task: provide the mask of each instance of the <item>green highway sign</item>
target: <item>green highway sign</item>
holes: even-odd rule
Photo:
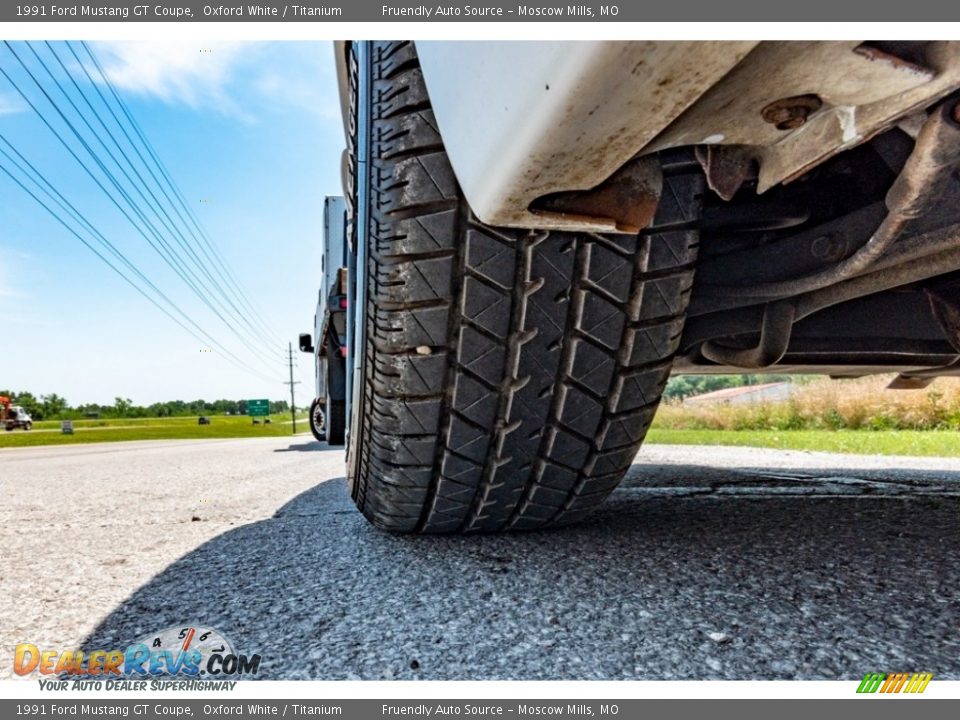
[[[247,400],[247,414],[250,416],[265,416],[269,415],[269,400],[264,399]]]

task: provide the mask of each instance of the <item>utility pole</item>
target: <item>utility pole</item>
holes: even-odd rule
[[[290,402],[292,422],[292,430],[293,434],[296,434],[296,414],[294,392],[294,386],[300,382],[293,380],[293,360],[292,343],[288,343],[288,351],[289,381],[283,384],[288,384],[290,387]]]

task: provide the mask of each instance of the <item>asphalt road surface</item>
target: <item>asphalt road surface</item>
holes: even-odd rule
[[[122,648],[149,632],[184,623],[220,629],[240,652],[262,654],[261,677],[280,679],[860,679],[865,672],[928,671],[940,680],[960,677],[960,462],[943,459],[878,458],[733,448],[650,446],[641,453],[623,485],[591,521],[567,530],[498,536],[398,537],[376,531],[354,509],[344,490],[342,451],[300,437],[205,441],[164,441],[0,450],[0,547],[0,677],[12,676],[11,649],[22,641],[55,648]]]

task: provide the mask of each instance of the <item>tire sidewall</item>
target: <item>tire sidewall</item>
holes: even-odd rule
[[[367,309],[359,307],[357,298],[363,296],[365,304],[369,302],[368,287],[369,257],[360,251],[360,243],[367,244],[367,228],[359,226],[358,215],[361,187],[369,188],[369,178],[360,178],[359,148],[360,116],[360,74],[371,70],[361,66],[359,46],[368,41],[350,42],[349,103],[355,118],[348,139],[350,185],[348,192],[350,223],[348,250],[354,255],[354,276],[349,279],[355,286],[351,291],[347,311],[353,315],[351,325],[354,333],[347,340],[347,363],[352,364],[359,360],[355,369],[345,367],[345,372],[351,373],[352,396],[340,411],[343,416],[343,432],[348,442],[346,476],[350,494],[356,501],[362,494],[361,452],[364,444],[367,396],[365,389],[368,351],[366,345],[370,340],[366,333]],[[328,393],[327,415],[328,435],[336,411]],[[364,164],[369,172],[371,164],[368,156]],[[357,260],[360,256],[367,259],[362,267]],[[367,117],[363,123],[368,127],[373,117]],[[350,417],[346,417],[346,405],[350,406]],[[366,110],[372,106],[368,97]],[[357,292],[362,285],[362,293]]]
[[[316,420],[316,415],[321,403],[319,398],[315,398],[312,402],[310,407],[309,416],[310,429],[316,440],[321,441],[326,441],[325,424],[317,427]],[[320,414],[324,414],[322,410]]]

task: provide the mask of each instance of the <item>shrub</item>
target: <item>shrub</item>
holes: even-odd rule
[[[746,404],[690,404],[678,399],[665,400],[656,417],[655,426],[670,429],[775,430],[831,429],[902,430],[960,429],[960,378],[940,378],[924,390],[888,390],[886,386],[893,376],[883,375],[852,379],[834,380],[823,378],[795,385],[793,395],[784,401]]]

